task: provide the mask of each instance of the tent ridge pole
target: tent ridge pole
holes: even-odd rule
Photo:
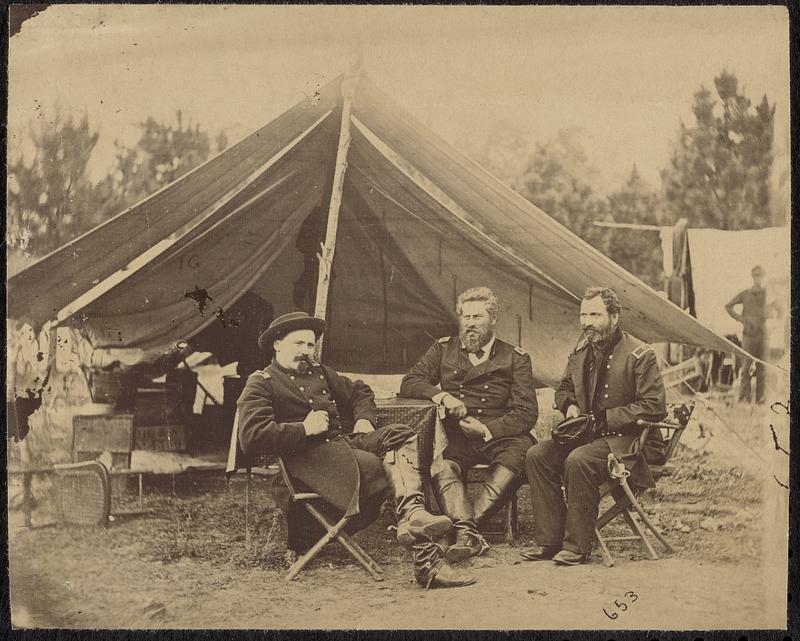
[[[327,312],[332,266],[335,249],[345,172],[347,167],[347,158],[351,138],[350,133],[350,120],[352,104],[358,79],[356,74],[345,76],[341,88],[343,98],[341,124],[339,135],[328,215],[325,239],[319,258],[319,268],[314,315],[319,318],[326,319]],[[321,358],[323,346],[323,337],[319,338],[316,350],[317,359]]]

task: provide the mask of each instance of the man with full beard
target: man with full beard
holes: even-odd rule
[[[365,524],[376,517],[386,488],[393,490],[398,521],[397,541],[412,549],[415,577],[423,587],[453,587],[472,584],[476,579],[448,566],[443,557],[443,547],[436,541],[452,529],[450,518],[429,514],[425,508],[417,459],[416,433],[409,426],[398,424],[376,427],[377,411],[373,392],[363,381],[350,379],[314,360],[316,343],[326,326],[325,321],[302,312],[293,312],[277,318],[259,338],[259,346],[264,353],[274,349],[274,359],[267,367],[250,375],[238,402],[238,440],[243,453],[250,458],[266,454],[281,456],[291,477],[316,492],[332,507]],[[290,521],[289,545],[295,549],[309,547],[295,542],[304,533]]]
[[[497,338],[494,333],[500,304],[494,293],[484,286],[466,290],[458,297],[456,310],[460,329],[458,337],[442,337],[435,342],[401,382],[400,396],[431,399],[446,409],[444,424],[447,441],[442,462],[435,462],[432,471],[432,485],[439,505],[453,521],[457,537],[446,553],[447,561],[454,562],[481,554],[489,548],[478,528],[491,512],[517,488],[523,471],[525,451],[536,441],[531,434],[539,415],[530,358],[524,351]],[[467,498],[462,474],[478,463],[488,464],[491,470],[472,503]]]
[[[587,560],[591,551],[600,498],[598,489],[608,478],[608,454],[613,453],[631,472],[631,481],[640,487],[652,487],[653,480],[639,450],[640,429],[636,420],[659,421],[666,417],[665,390],[653,349],[622,330],[620,323],[620,303],[614,291],[608,288],[590,287],[584,294],[580,309],[580,320],[583,336],[568,361],[564,375],[556,390],[554,402],[567,419],[592,414],[595,426],[594,440],[568,452],[550,439],[531,447],[526,456],[526,466],[531,493],[538,547],[523,553],[523,557],[532,561],[551,560],[560,565],[576,565]],[[655,453],[662,443],[659,433],[644,447]]]

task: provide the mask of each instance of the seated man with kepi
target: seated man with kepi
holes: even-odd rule
[[[456,531],[456,540],[447,550],[447,560],[454,562],[484,553],[489,547],[477,528],[516,488],[523,470],[525,452],[535,441],[531,434],[539,415],[530,358],[523,350],[497,338],[494,331],[498,318],[499,302],[495,294],[485,286],[465,290],[458,298],[456,310],[459,320],[459,336],[438,338],[404,379],[400,391],[401,396],[431,399],[445,408],[444,428],[447,442],[442,461],[432,471],[432,484],[438,503],[445,513],[453,519]],[[471,504],[468,500],[462,474],[478,463],[490,465],[489,474]]]
[[[569,451],[552,440],[546,440],[532,447],[526,454],[526,467],[529,480],[538,548],[522,553],[527,560],[551,560],[561,565],[575,565],[587,561],[592,547],[600,500],[599,488],[609,477],[607,456],[611,453],[631,471],[631,481],[640,487],[651,487],[654,483],[639,445],[642,428],[637,425],[637,420],[660,421],[666,417],[665,390],[653,348],[623,331],[620,322],[620,303],[614,291],[608,288],[590,287],[584,294],[580,309],[580,320],[583,336],[568,361],[563,377],[556,390],[554,402],[567,419],[588,415],[593,416],[594,433],[589,436],[590,442]],[[644,445],[656,451],[663,442],[657,429],[652,441]]]
[[[426,587],[447,587],[471,584],[475,580],[448,566],[443,556],[443,548],[435,542],[453,528],[449,518],[428,513],[425,508],[418,466],[416,435],[409,426],[398,424],[375,428],[377,411],[372,390],[363,381],[354,381],[315,361],[313,357],[317,341],[325,329],[325,321],[302,312],[294,312],[277,318],[258,339],[262,352],[274,348],[274,359],[266,368],[251,374],[238,401],[238,437],[243,453],[250,458],[266,454],[282,456],[288,473],[349,516],[359,514],[359,499],[367,500],[383,493],[389,484],[393,489],[398,519],[397,539],[401,544],[412,547],[417,581]]]

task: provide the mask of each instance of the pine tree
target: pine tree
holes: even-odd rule
[[[764,227],[770,223],[769,188],[775,106],[770,104],[765,94],[755,107],[739,89],[735,74],[724,71],[714,79],[716,95],[704,87],[694,94],[694,126],[688,127],[681,123],[669,166],[661,172],[666,209],[672,222],[686,216],[691,227],[710,227],[733,230]]]

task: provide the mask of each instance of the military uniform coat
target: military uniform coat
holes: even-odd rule
[[[330,368],[315,362],[306,374],[286,370],[273,361],[269,366],[250,375],[238,402],[238,438],[243,454],[248,458],[266,454],[281,456],[292,478],[298,479],[333,505],[349,514],[358,514],[358,498],[384,492],[389,487],[379,457],[369,452],[351,448],[341,435],[351,433],[355,422],[363,418],[376,425],[377,411],[372,390],[362,381],[353,381]],[[330,417],[330,431],[309,437],[305,433],[303,421],[311,410],[326,410]]]
[[[437,340],[403,379],[399,394],[405,397],[430,399],[442,391],[447,392],[464,402],[469,414],[484,423],[494,438],[526,434],[532,430],[538,418],[538,407],[530,358],[524,351],[496,338],[488,359],[477,365],[472,364],[458,337],[444,337]],[[444,421],[446,429],[458,429],[458,419],[449,415]]]
[[[620,329],[621,336],[611,348],[604,361],[596,363],[599,375],[587,377],[586,360],[590,347],[584,338],[569,357],[563,377],[556,390],[555,403],[564,414],[571,404],[576,404],[584,415],[605,411],[607,425],[605,438],[613,454],[631,471],[631,480],[640,487],[651,487],[655,484],[638,446],[642,428],[636,425],[636,420],[660,421],[666,417],[665,390],[653,348]]]

